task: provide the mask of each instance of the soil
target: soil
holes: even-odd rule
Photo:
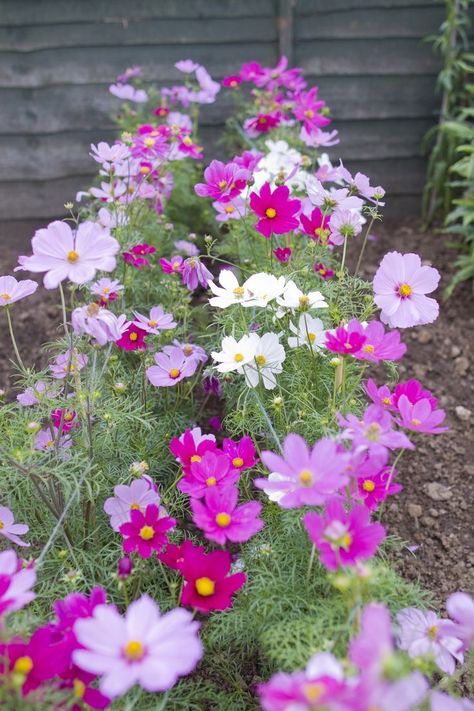
[[[401,460],[398,469],[398,479],[405,489],[388,505],[384,519],[390,531],[405,541],[406,545],[396,557],[396,564],[404,577],[418,581],[432,592],[441,605],[448,594],[459,589],[474,592],[474,548],[472,530],[474,467],[472,436],[474,425],[474,299],[469,283],[458,288],[449,301],[442,303],[439,319],[433,325],[409,330],[402,335],[409,348],[400,367],[402,380],[416,377],[437,397],[446,411],[450,432],[438,436],[418,435],[415,452],[407,452]],[[438,297],[449,282],[455,252],[447,246],[447,238],[432,232],[422,232],[419,223],[413,220],[387,222],[376,230],[377,238],[370,242],[361,275],[371,279],[384,253],[393,249],[403,252],[418,252],[425,262],[437,267],[443,276]],[[39,290],[14,310],[13,318],[19,348],[26,365],[45,366],[46,356],[40,352],[41,344],[55,338],[60,321],[56,291]],[[11,366],[12,350],[5,320],[0,318],[0,387],[9,390],[15,382]],[[0,258],[0,274],[9,274],[16,263],[16,253],[3,249]]]

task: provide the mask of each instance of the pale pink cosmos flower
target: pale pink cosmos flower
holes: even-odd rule
[[[415,658],[428,655],[433,657],[436,664],[443,672],[450,675],[454,673],[456,661],[462,663],[464,658],[461,650],[463,645],[461,640],[454,636],[452,632],[443,629],[443,620],[439,619],[434,612],[420,610],[416,608],[405,608],[397,614],[397,620],[399,627],[399,647],[407,651],[410,658]]]
[[[190,377],[195,373],[199,362],[193,358],[186,358],[181,349],[177,347],[170,347],[166,353],[162,352],[156,353],[154,357],[156,365],[147,368],[146,373],[149,380],[154,386],[161,387],[172,387],[185,378]]]
[[[67,223],[60,221],[54,221],[45,228],[36,231],[31,243],[33,255],[22,261],[22,268],[34,272],[46,272],[44,279],[44,286],[49,289],[55,288],[63,281],[67,279],[77,284],[81,284],[91,281],[95,276],[97,270],[112,271],[116,265],[115,255],[120,249],[119,243],[111,236],[109,232],[97,223],[87,221],[80,224],[75,233]]]
[[[179,677],[190,673],[202,657],[203,649],[198,636],[199,623],[193,620],[190,611],[176,608],[161,616],[159,608],[149,596],[144,595],[129,606],[123,618],[114,606],[104,605],[96,606],[91,617],[77,620],[74,626],[74,633],[82,647],[73,652],[73,662],[85,671],[101,676],[99,687],[101,692],[110,699],[121,696],[137,683],[148,692],[166,691],[176,684]]]
[[[431,711],[474,711],[474,701],[466,697],[462,698],[454,698],[445,693],[438,691],[433,691],[430,697],[430,707]]]
[[[329,226],[331,230],[331,242],[336,245],[342,245],[345,239],[356,236],[361,232],[362,228],[361,218],[358,212],[347,209],[336,209],[329,221]]]
[[[85,354],[81,354],[74,350],[69,349],[63,354],[59,354],[54,361],[49,367],[53,378],[61,379],[80,371],[88,363],[88,356]]]
[[[27,388],[16,396],[17,401],[23,406],[32,406],[38,404],[42,398],[49,399],[54,398],[59,394],[53,390],[48,390],[48,385],[43,381],[37,381],[33,387],[29,387]]]
[[[121,180],[112,180],[108,183],[103,180],[99,188],[95,187],[91,187],[89,192],[94,197],[104,202],[111,203],[121,198],[127,193],[126,200],[128,201],[132,198],[127,192],[127,185]]]
[[[151,308],[149,315],[149,317],[134,311],[135,319],[134,324],[148,333],[158,335],[161,330],[167,330],[175,328],[177,324],[173,319],[173,315],[169,313],[165,313],[162,306],[158,305]]]
[[[38,286],[37,282],[28,279],[19,281],[12,276],[0,276],[0,306],[6,306],[22,299],[34,293]]]
[[[56,447],[56,442],[58,442],[58,450],[66,449],[72,446],[72,441],[69,435],[60,436],[58,441],[58,429],[53,427],[52,430],[49,428],[45,428],[41,430],[36,434],[34,442],[34,449],[44,451],[54,451]]]
[[[466,651],[474,645],[474,598],[468,594],[463,592],[455,592],[447,599],[446,606],[447,611],[452,621],[449,622],[450,628],[455,631],[455,636],[463,641],[463,650]]]
[[[439,306],[435,299],[425,296],[437,288],[440,277],[438,270],[428,266],[422,266],[419,255],[412,253],[402,254],[395,251],[386,254],[382,260],[373,280],[374,296],[375,303],[381,310],[380,320],[393,327],[405,328],[430,323],[437,319],[439,312]]]
[[[159,507],[161,501],[159,493],[153,487],[149,479],[145,478],[136,479],[129,485],[117,485],[114,489],[114,496],[107,499],[104,504],[104,510],[110,517],[110,524],[114,531],[118,531],[121,525],[130,521],[130,512],[133,510],[138,510],[145,514],[146,509],[149,504],[154,504]]]
[[[28,547],[30,544],[23,541],[20,537],[28,533],[29,528],[27,524],[19,524],[14,522],[14,517],[13,512],[8,508],[0,505],[0,536],[3,536],[12,542],[20,546]]]
[[[135,89],[132,85],[117,83],[109,86],[109,92],[119,99],[131,101],[137,103],[146,103],[148,100],[148,96],[145,90],[139,89]]]
[[[106,308],[101,308],[97,303],[90,303],[90,304],[79,307],[73,311],[71,320],[74,332],[75,334],[86,333],[94,338],[99,345],[105,345],[105,343],[119,340],[131,324],[126,318],[124,314],[117,316]]]
[[[110,145],[105,142],[99,142],[97,145],[91,144],[91,153],[89,154],[96,162],[100,163],[105,170],[110,170],[113,166],[114,163],[123,161],[129,158],[131,156],[129,147],[122,143],[118,142],[114,144]]]
[[[33,600],[37,596],[31,590],[36,581],[36,573],[33,567],[22,568],[21,560],[18,559],[14,550],[10,549],[0,553],[0,616],[19,610]]]
[[[190,59],[180,60],[174,64],[177,69],[183,73],[190,74],[194,73],[201,65],[197,63]]]

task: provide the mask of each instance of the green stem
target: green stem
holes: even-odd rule
[[[70,335],[69,334],[69,330],[67,324],[67,319],[66,308],[64,292],[61,281],[59,284],[60,295],[61,299],[62,315],[64,328],[66,336]]]
[[[310,556],[306,577],[307,581],[310,579],[311,571],[314,563],[316,551],[316,546],[313,544]]]
[[[343,274],[344,270],[345,263],[347,251],[347,243],[348,239],[346,234],[344,237],[343,253],[340,270],[341,275]]]
[[[5,310],[11,339],[17,361],[19,366],[21,370],[25,372],[26,370],[20,355],[14,334],[10,312],[9,306],[6,306]]]
[[[366,246],[368,237],[369,234],[375,219],[373,216],[370,222],[365,233],[361,249],[355,270],[354,276],[357,276],[361,265]]]

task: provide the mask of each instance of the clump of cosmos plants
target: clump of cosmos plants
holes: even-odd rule
[[[370,283],[359,276],[374,227],[380,219],[386,192],[363,174],[332,163],[322,150],[339,144],[325,101],[283,57],[273,69],[252,61],[218,84],[201,65],[187,59],[175,64],[183,82],[159,92],[143,87],[140,67],[129,68],[109,90],[121,101],[117,141],[90,146],[99,173],[94,185],[66,205],[69,216],[37,230],[13,274],[0,277],[0,304],[12,336],[12,390],[0,409],[1,432],[0,569],[0,703],[4,709],[141,709],[200,709],[286,711],[468,711],[470,653],[474,637],[474,600],[466,592],[454,592],[441,615],[424,590],[400,577],[391,564],[391,553],[404,544],[389,534],[383,517],[388,500],[410,485],[405,464],[419,441],[448,430],[436,397],[417,379],[398,380],[397,364],[406,352],[406,330],[435,321],[440,307],[433,297],[441,275],[417,254],[386,253]],[[61,317],[55,338],[45,346],[47,365],[41,372],[26,367],[15,337],[23,304],[39,285],[22,272],[42,274],[43,288],[56,291]],[[231,92],[236,105],[224,139],[236,154],[226,162],[204,159],[198,136],[199,115],[222,92]]]

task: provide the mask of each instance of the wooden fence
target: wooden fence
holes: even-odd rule
[[[88,155],[90,142],[112,139],[114,128],[110,116],[119,103],[108,92],[108,86],[127,65],[142,65],[146,79],[163,86],[180,80],[180,73],[172,66],[178,59],[190,57],[204,64],[216,80],[236,70],[243,61],[255,60],[273,65],[282,51],[288,54],[292,63],[303,68],[308,79],[320,86],[320,95],[329,102],[342,145],[331,150],[333,156],[343,155],[349,167],[357,167],[388,188],[388,208],[392,214],[418,212],[425,167],[420,151],[420,139],[436,119],[439,101],[434,92],[438,63],[423,37],[436,30],[443,18],[443,4],[427,0],[133,0],[0,0],[0,243],[25,240],[35,228],[64,213],[63,203],[74,198],[76,191],[88,185],[97,166]],[[203,111],[203,136],[205,144],[211,145],[231,107],[224,96]]]

